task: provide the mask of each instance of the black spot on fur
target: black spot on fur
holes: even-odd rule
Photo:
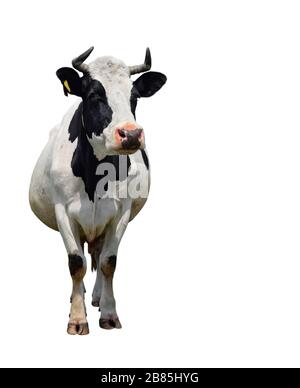
[[[93,132],[96,136],[100,136],[104,129],[109,125],[112,120],[112,110],[108,103],[106,92],[102,84],[97,80],[91,79],[90,76],[84,76],[82,79],[82,100],[83,98],[82,113],[84,125],[87,134],[91,139]]]
[[[116,180],[122,180],[127,178],[129,169],[131,164],[129,157],[127,155],[127,172],[125,177],[121,176],[119,169],[120,157],[119,155],[107,156],[100,161],[95,156],[92,147],[87,138],[87,133],[82,122],[82,102],[75,112],[69,126],[69,139],[72,143],[78,138],[78,142],[72,158],[71,165],[73,173],[76,177],[80,177],[84,181],[85,190],[90,200],[94,202],[94,195],[98,182],[106,175],[97,175],[96,173],[98,166],[102,163],[109,163],[114,166],[116,173]],[[108,190],[106,186],[104,190]]]
[[[116,263],[117,259],[116,255],[113,255],[108,258],[108,263],[110,266],[110,267],[115,269],[116,267]]]
[[[135,117],[136,117],[136,113],[135,115],[137,105],[137,101],[139,97],[139,94],[137,89],[133,86],[131,91],[131,95],[130,100],[131,110],[134,116]]]
[[[71,120],[69,127],[69,140],[72,142],[74,142],[81,132],[82,122],[81,125],[80,125],[82,113],[82,102],[81,102],[75,112]]]
[[[143,150],[141,150],[143,160],[145,165],[148,170],[149,170],[149,162],[146,152]]]
[[[117,258],[116,255],[113,255],[101,261],[101,269],[104,275],[108,277],[112,277],[115,271],[116,266],[116,262]]]
[[[65,95],[74,94],[82,98],[83,109],[82,112],[83,119],[87,135],[91,138],[93,133],[98,136],[102,133],[104,129],[108,126],[112,119],[113,112],[108,102],[106,92],[104,87],[98,80],[92,79],[88,74],[80,78],[78,74],[73,68],[64,67],[59,69],[55,72],[63,85]],[[68,83],[68,88],[66,88],[65,84],[66,80]]]
[[[70,254],[68,255],[69,259],[69,268],[71,276],[74,276],[79,270],[83,268],[83,259],[78,255],[74,254]]]

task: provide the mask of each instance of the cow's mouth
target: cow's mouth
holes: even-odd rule
[[[129,155],[134,153],[140,149],[139,147],[135,147],[137,148],[123,149],[124,148],[117,150],[118,154],[125,155]]]
[[[126,150],[135,150],[139,149],[139,148],[141,144],[139,140],[140,139],[129,139],[131,138],[124,140],[121,143],[123,149]]]

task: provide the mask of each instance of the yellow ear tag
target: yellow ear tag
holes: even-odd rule
[[[67,89],[70,94],[71,92],[71,90],[67,80],[65,80],[63,84],[64,84],[65,88]]]

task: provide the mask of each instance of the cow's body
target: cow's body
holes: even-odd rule
[[[127,198],[121,198],[117,195],[115,199],[111,198],[98,198],[96,190],[94,193],[94,201],[90,200],[85,188],[83,180],[81,178],[74,176],[71,166],[72,158],[77,145],[77,141],[72,143],[68,140],[69,136],[69,128],[70,122],[79,104],[78,103],[71,107],[65,116],[61,124],[55,127],[50,133],[49,140],[40,157],[33,172],[30,189],[30,203],[33,211],[40,220],[49,227],[58,231],[58,227],[55,212],[55,203],[60,204],[68,208],[68,211],[82,228],[81,234],[83,239],[88,242],[92,242],[103,233],[108,222],[116,216],[117,211],[120,207],[124,208],[127,203]],[[149,188],[150,179],[148,158],[146,150],[140,151],[128,156],[127,162],[129,169],[127,178],[121,182],[117,181],[117,186],[128,186],[132,179],[139,176],[145,188]],[[130,219],[133,219],[145,203],[147,198],[145,189],[142,198],[133,198],[130,202]],[[121,156],[121,164],[125,157]],[[119,156],[114,156],[119,160]],[[101,159],[98,164],[101,165]],[[120,190],[116,190],[118,194]]]
[[[70,108],[60,124],[51,131],[48,142],[37,163],[33,173],[30,188],[30,202],[32,210],[43,223],[61,233],[69,258],[69,268],[73,281],[72,302],[68,330],[69,334],[88,334],[88,328],[84,298],[84,288],[83,279],[87,266],[84,250],[84,242],[88,243],[89,252],[92,256],[93,266],[97,271],[97,277],[93,293],[93,306],[100,306],[101,312],[100,326],[107,329],[121,327],[116,311],[112,287],[112,281],[119,244],[129,221],[134,218],[144,205],[147,199],[150,179],[148,158],[145,150],[142,129],[138,129],[135,119],[135,111],[129,103],[132,99],[132,82],[128,76],[128,67],[120,61],[110,57],[102,57],[89,65],[88,81],[96,83],[98,89],[100,82],[105,89],[105,104],[98,105],[101,112],[100,122],[106,114],[109,118],[100,130],[90,131],[85,122],[87,100],[80,101]],[[107,164],[114,167],[116,174],[109,179],[104,193],[102,188]],[[65,87],[70,91],[70,85],[61,79]]]

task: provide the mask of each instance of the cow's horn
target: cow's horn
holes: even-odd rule
[[[151,60],[151,55],[150,50],[148,47],[146,50],[145,60],[143,64],[134,66],[129,66],[130,75],[132,75],[140,73],[147,71],[151,69],[151,65],[152,61]]]
[[[88,71],[88,67],[87,65],[83,63],[91,53],[93,51],[94,47],[92,46],[86,51],[77,57],[72,60],[72,64],[74,68],[84,73],[85,73]]]

